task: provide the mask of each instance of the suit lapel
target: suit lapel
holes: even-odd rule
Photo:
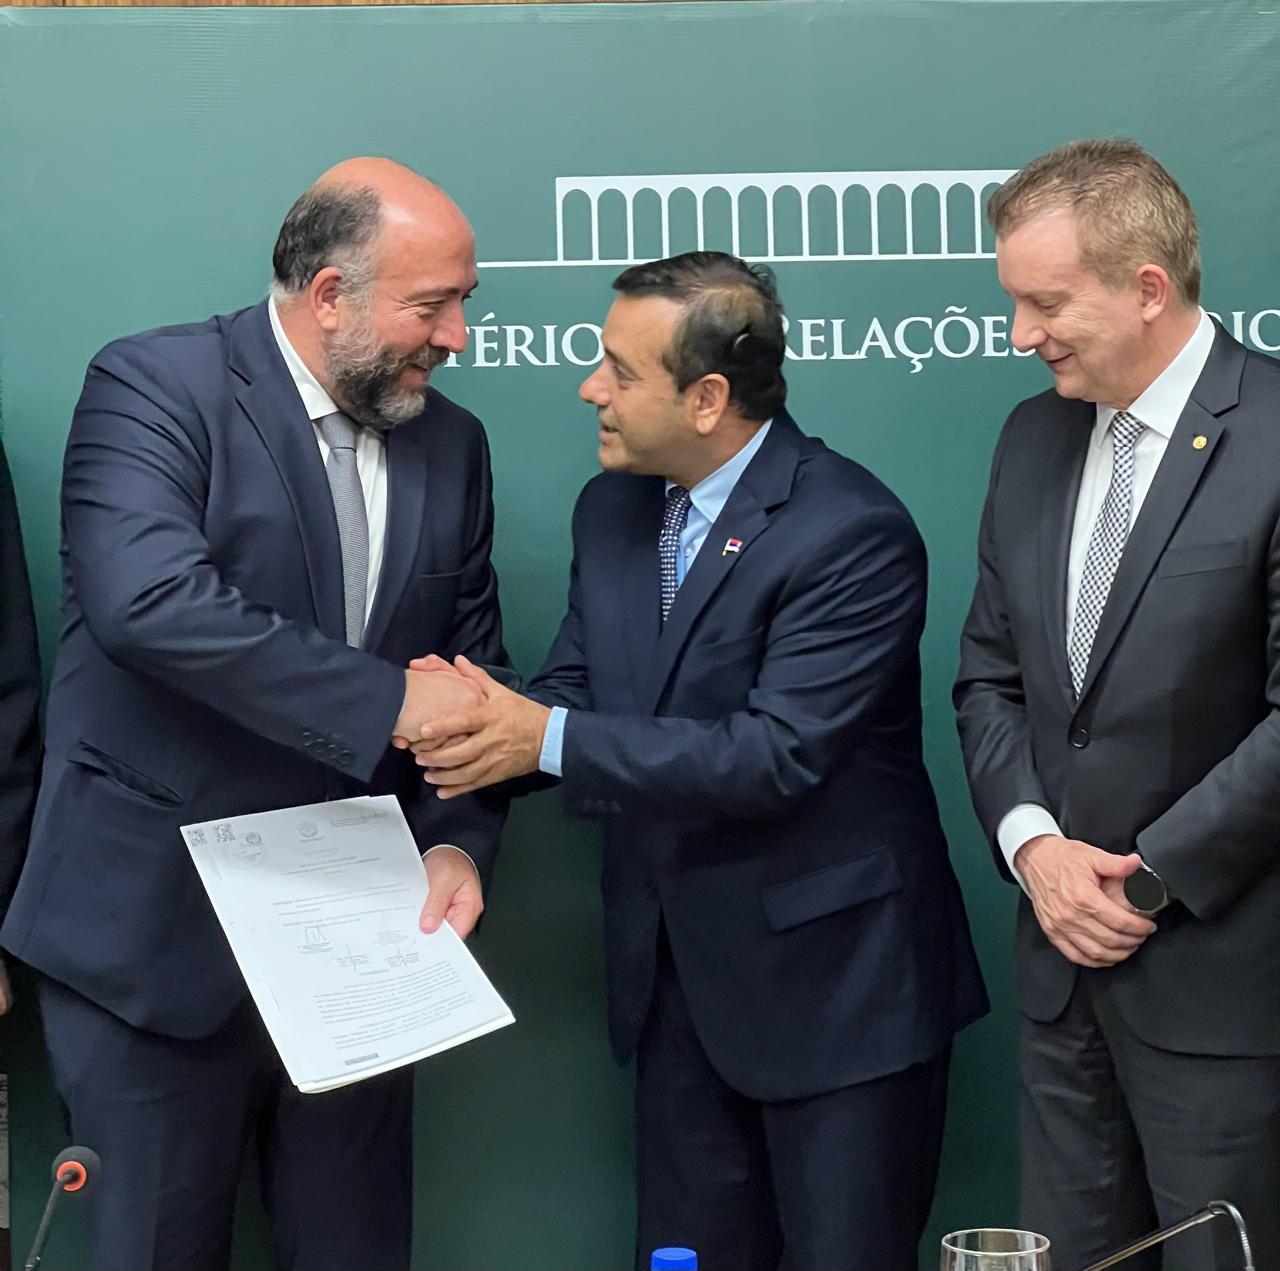
[[[1055,675],[1068,706],[1074,703],[1066,646],[1066,604],[1068,568],[1072,532],[1084,465],[1096,415],[1093,405],[1066,402],[1070,416],[1056,431],[1054,449],[1046,456],[1045,491],[1039,538],[1039,576],[1046,633]]]
[[[1238,404],[1240,379],[1244,362],[1244,349],[1219,329],[1205,369],[1179,419],[1127,541],[1100,620],[1080,694],[1080,701],[1087,695],[1109,657],[1185,509],[1204,476],[1226,424],[1218,416]]]
[[[425,427],[416,422],[392,429],[385,437],[387,473],[387,503],[382,566],[372,608],[362,642],[364,649],[376,650],[406,589],[410,585],[414,566],[418,556],[424,512],[428,474]]]
[[[794,477],[802,435],[787,415],[779,414],[764,441],[738,481],[677,592],[655,650],[651,677],[640,701],[643,711],[655,711],[696,621],[730,574],[748,556],[753,540],[769,525],[769,511],[788,498]],[[737,552],[726,552],[723,547],[730,537],[741,541]],[[657,597],[656,534],[654,541],[655,610]]]
[[[236,397],[270,454],[286,491],[298,525],[317,624],[322,633],[339,640],[346,639],[340,544],[330,490],[313,428],[274,339],[265,302],[243,313],[232,330],[232,369],[247,381]]]

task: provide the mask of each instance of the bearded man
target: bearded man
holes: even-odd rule
[[[29,853],[0,941],[39,972],[41,1011],[55,1083],[70,1112],[72,1135],[99,1151],[105,1169],[87,1203],[92,1268],[226,1268],[241,1160],[254,1144],[279,1267],[402,1271],[410,1262],[412,1069],[327,1094],[302,1096],[291,1086],[259,1019],[178,832],[183,824],[352,795],[397,793],[423,852],[431,893],[421,924],[430,931],[446,920],[465,936],[478,918],[502,823],[501,803],[432,798],[403,743],[439,712],[469,703],[480,690],[453,673],[405,669],[426,649],[505,665],[491,546],[491,481],[486,440],[479,421],[427,386],[432,369],[466,343],[463,304],[477,283],[473,234],[461,212],[433,183],[386,159],[351,159],[329,171],[297,200],[279,231],[270,299],[241,312],[116,340],[92,360],[70,432],[62,488],[63,633],[48,706],[47,753]]]

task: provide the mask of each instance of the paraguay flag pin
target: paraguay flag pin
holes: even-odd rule
[[[742,544],[741,540],[734,538],[728,538],[722,551],[722,556],[726,556],[730,554],[736,554],[740,551]]]

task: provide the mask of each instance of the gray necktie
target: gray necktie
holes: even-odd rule
[[[1131,517],[1135,444],[1145,430],[1145,425],[1125,411],[1118,411],[1111,423],[1113,442],[1113,463],[1110,483],[1090,539],[1080,584],[1070,642],[1069,659],[1073,688],[1078,697],[1085,676],[1091,650],[1110,589],[1128,537]]]
[[[678,587],[678,555],[680,547],[680,536],[685,527],[691,504],[691,497],[688,490],[678,485],[673,485],[667,494],[659,540],[661,618],[666,621]]]
[[[357,465],[356,444],[359,427],[340,411],[321,418],[319,422],[321,434],[330,451],[326,466],[340,540],[347,644],[358,647],[362,638],[366,605],[369,558],[369,535],[366,505]]]

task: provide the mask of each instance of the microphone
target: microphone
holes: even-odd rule
[[[1199,1211],[1178,1223],[1149,1235],[1089,1266],[1085,1271],[1101,1271],[1185,1231],[1220,1217],[1228,1219],[1234,1226],[1242,1257],[1241,1271],[1255,1271],[1250,1240],[1242,1216],[1233,1204],[1226,1201],[1212,1201]]]
[[[64,1193],[83,1194],[94,1183],[101,1168],[101,1162],[96,1152],[87,1147],[72,1146],[59,1153],[52,1163],[53,1185],[32,1245],[24,1266],[24,1271],[35,1271],[39,1268],[50,1228],[52,1217],[58,1201]]]

